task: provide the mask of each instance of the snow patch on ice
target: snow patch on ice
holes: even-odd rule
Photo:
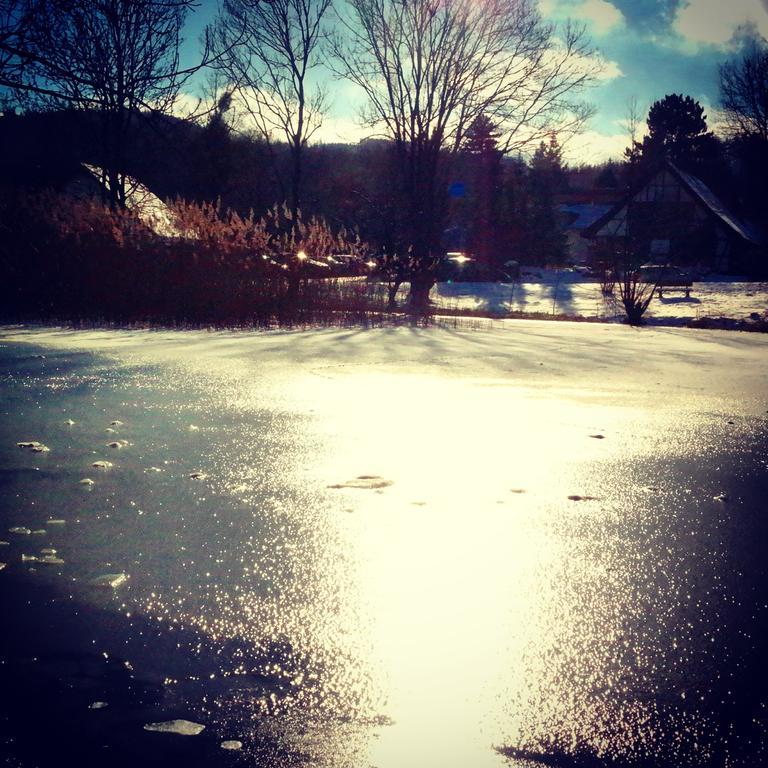
[[[44,444],[37,441],[20,441],[22,442],[17,442],[17,446],[21,448],[28,449],[32,452],[39,453],[45,452],[49,452],[50,448]]]
[[[94,586],[101,587],[111,588],[115,589],[126,583],[130,577],[129,574],[123,573],[121,572],[101,575],[91,580],[90,584]]]
[[[199,734],[205,729],[205,725],[182,719],[153,723],[144,724],[144,730],[155,732],[170,733],[188,736],[194,736]]]
[[[225,750],[229,750],[234,751],[242,749],[243,745],[241,741],[237,740],[226,740],[221,743],[220,747]]]
[[[393,481],[385,479],[376,475],[361,475],[353,479],[340,483],[327,486],[332,489],[352,488],[361,489],[381,489],[392,485]]]

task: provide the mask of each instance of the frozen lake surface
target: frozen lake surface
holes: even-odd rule
[[[518,321],[471,333],[437,328],[258,333],[0,329],[0,546],[2,741],[6,765],[218,765],[434,768],[565,766],[758,766],[768,759],[766,508],[768,493],[768,338],[759,334]],[[194,737],[143,728],[173,719],[206,726]],[[16,443],[42,443],[39,452]]]

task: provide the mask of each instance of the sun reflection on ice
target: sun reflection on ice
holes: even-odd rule
[[[393,724],[371,742],[370,763],[379,766],[496,766],[505,762],[492,746],[502,744],[509,731],[509,699],[537,687],[534,677],[545,670],[522,666],[533,650],[545,646],[552,629],[547,620],[558,589],[547,577],[565,554],[553,514],[576,485],[579,464],[585,457],[610,455],[610,446],[585,437],[597,425],[630,419],[627,409],[536,398],[536,393],[486,382],[419,376],[365,375],[296,384],[312,389],[316,429],[325,434],[330,448],[325,459],[309,472],[318,484],[370,472],[390,479],[392,486],[376,491],[348,488],[337,490],[337,523],[355,568],[346,575],[350,599],[359,600],[364,619],[358,628],[371,652],[367,662]]]

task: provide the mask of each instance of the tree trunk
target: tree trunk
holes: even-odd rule
[[[408,302],[410,310],[415,313],[427,313],[430,304],[429,294],[436,281],[431,273],[417,272],[412,275]]]
[[[389,284],[388,289],[388,299],[387,308],[390,310],[395,310],[397,305],[396,300],[396,296],[400,288],[402,281],[398,280]]]
[[[292,157],[291,190],[290,210],[295,224],[301,203],[302,170],[302,147],[299,142],[295,142],[291,153]]]

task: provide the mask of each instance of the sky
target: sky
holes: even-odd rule
[[[739,55],[746,42],[757,34],[768,39],[768,0],[538,0],[542,16],[559,24],[570,18],[584,24],[605,65],[600,79],[584,96],[595,107],[597,113],[583,133],[569,142],[565,149],[566,159],[573,164],[601,162],[610,158],[619,159],[629,142],[625,125],[629,102],[635,98],[643,123],[651,103],[671,93],[690,95],[705,107],[711,128],[717,124],[718,92],[718,65]],[[332,106],[316,139],[327,142],[357,141],[371,133],[359,124],[360,97],[349,84],[331,81]],[[191,45],[205,23],[214,17],[216,0],[203,0],[191,19],[187,36]]]
[[[667,94],[680,93],[691,96],[705,107],[710,127],[717,124],[718,98],[718,68],[720,64],[739,55],[748,39],[756,34],[768,37],[768,0],[540,0],[541,11],[548,17],[559,21],[569,16],[587,24],[592,39],[606,60],[605,78],[591,91],[588,98],[598,109],[585,135],[574,141],[568,153],[572,162],[592,162],[613,156],[619,158],[629,142],[625,124],[630,99],[635,98],[644,118],[650,105]]]

